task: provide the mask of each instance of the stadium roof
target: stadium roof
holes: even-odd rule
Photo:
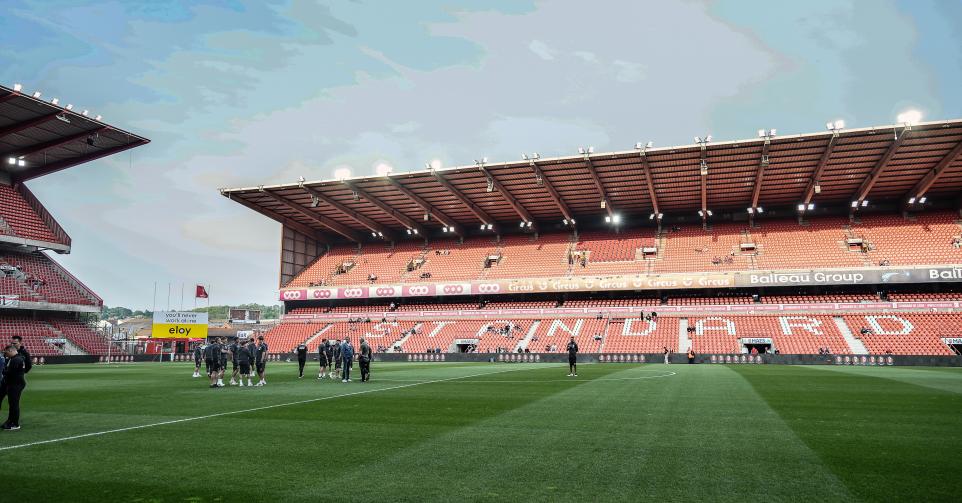
[[[6,174],[12,182],[22,182],[149,143],[147,139],[109,125],[93,117],[89,117],[86,110],[68,110],[66,103],[62,106],[25,92],[17,88],[11,89],[0,85],[0,173]]]
[[[604,217],[648,221],[654,215],[700,214],[706,219],[708,212],[742,212],[781,208],[804,212],[817,206],[853,207],[855,211],[875,203],[894,202],[912,208],[929,199],[957,197],[962,190],[962,119],[853,129],[831,129],[818,133],[784,136],[765,135],[761,130],[758,138],[723,142],[699,141],[690,145],[649,149],[641,144],[629,151],[594,153],[586,149],[579,155],[406,172],[339,180],[311,181],[220,190],[223,195],[299,231],[326,241],[360,241],[415,235],[465,234],[468,230],[494,232],[532,222],[532,227],[562,227],[564,221],[602,221]]]

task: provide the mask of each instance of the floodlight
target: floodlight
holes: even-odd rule
[[[902,113],[897,116],[897,121],[902,124],[909,126],[917,123],[921,120],[922,116],[921,112],[917,110],[912,109]]]

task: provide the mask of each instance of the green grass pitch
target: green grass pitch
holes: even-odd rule
[[[566,378],[567,367],[545,364],[375,363],[372,383],[317,382],[315,366],[300,380],[293,364],[270,364],[267,387],[209,389],[184,363],[35,367],[24,395],[22,431],[0,433],[0,473],[6,474],[3,501],[581,501],[896,501],[958,501],[962,469],[962,369],[742,365],[581,365],[578,378]]]

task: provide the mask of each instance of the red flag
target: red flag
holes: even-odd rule
[[[196,285],[196,292],[195,297],[198,298],[208,298],[208,294],[205,287],[202,285]]]

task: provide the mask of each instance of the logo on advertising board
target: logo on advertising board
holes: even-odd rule
[[[345,298],[362,298],[364,293],[362,288],[346,288],[341,290],[342,294]]]
[[[404,294],[408,296],[425,296],[430,294],[433,286],[423,285],[415,285],[413,286],[407,286],[403,288]]]
[[[315,299],[327,299],[331,298],[334,294],[331,289],[318,289],[311,291],[311,297]]]
[[[376,297],[392,297],[396,296],[397,291],[395,287],[391,286],[379,286],[375,287],[370,287],[369,291],[369,295]]]
[[[285,290],[280,292],[280,300],[302,300],[307,298],[306,290]]]
[[[208,313],[165,311],[153,312],[153,321],[151,335],[152,338],[206,338],[208,334]]]

